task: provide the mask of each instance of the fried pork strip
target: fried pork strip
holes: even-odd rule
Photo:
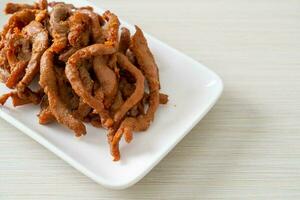
[[[41,67],[40,84],[48,97],[50,110],[55,117],[58,122],[65,125],[74,131],[76,135],[78,137],[86,134],[86,130],[84,125],[81,121],[74,118],[70,111],[62,101],[59,96],[59,90],[58,88],[56,75],[53,62],[54,53],[49,48],[43,55],[41,59]]]
[[[118,89],[117,77],[115,73],[107,64],[107,58],[103,56],[96,56],[94,59],[93,68],[97,78],[100,84],[100,88],[96,92],[96,96],[101,98],[103,92],[104,98],[104,105],[107,110],[112,104],[116,95],[117,95]],[[118,39],[119,21],[117,17],[113,14],[109,12],[105,12],[104,16],[107,22],[103,30],[103,36],[105,40],[105,44],[112,47],[117,48],[118,44]],[[102,32],[100,33],[94,31],[93,33],[94,37],[97,41],[101,41]]]
[[[68,40],[67,36],[69,31],[68,17],[72,14],[72,11],[70,7],[65,4],[61,3],[59,3],[54,6],[50,14],[50,21],[49,21],[51,28],[51,34],[54,39],[53,43],[51,47],[52,49],[55,53],[59,53],[66,48],[68,44]]]
[[[8,62],[10,69],[10,74],[6,82],[6,86],[11,89],[15,87],[17,84],[22,78],[25,73],[25,70],[30,59],[31,55],[30,42],[26,39],[24,37],[19,31],[14,32],[16,33],[9,34],[9,37],[7,37],[6,54],[6,58]]]
[[[127,28],[123,27],[121,29],[121,33],[119,45],[119,52],[124,53],[122,54],[126,54],[126,52],[130,45],[130,32]]]
[[[16,28],[20,30],[25,26],[35,19],[35,14],[37,13],[33,10],[29,9],[25,9],[15,13],[9,18],[8,23],[4,26],[2,31],[1,34],[1,39],[6,38],[6,34],[11,30],[15,29]],[[3,44],[4,40],[1,41],[1,46],[3,46]]]
[[[38,113],[39,123],[44,125],[47,124],[51,123],[51,122],[55,121],[55,118],[52,113],[49,107],[49,104],[47,95],[44,95],[41,101],[40,106],[41,109],[39,115]]]
[[[36,5],[23,4],[17,3],[7,3],[5,8],[4,11],[7,14],[12,14],[19,11],[27,9],[35,9],[37,8]]]
[[[40,23],[36,21],[31,21],[27,26],[23,28],[22,32],[28,39],[32,44],[32,52],[31,57],[27,66],[26,65],[26,70],[25,74],[18,84],[17,85],[17,91],[20,98],[24,99],[28,98],[31,99],[35,99],[37,98],[35,93],[33,92],[29,92],[30,96],[29,98],[28,95],[25,91],[25,90],[30,83],[31,83],[35,76],[39,73],[40,69],[40,61],[41,57],[44,52],[48,47],[48,33],[41,23]],[[28,90],[30,90],[29,87]]]
[[[107,62],[107,57],[102,56],[98,56],[94,58],[93,67],[93,69],[98,80],[100,84],[100,88],[96,91],[97,96],[101,95],[102,92],[104,96],[104,105],[106,109],[110,108],[118,91],[117,78],[114,72],[111,68],[108,67]]]
[[[120,53],[117,53],[117,58],[119,66],[129,72],[135,77],[136,81],[135,85],[135,89],[130,96],[126,100],[114,115],[114,120],[115,122],[119,122],[133,106],[134,106],[143,98],[144,92],[144,77],[141,71],[137,68],[129,61],[127,57]]]
[[[118,34],[120,23],[117,16],[109,11],[107,11],[103,14],[103,18],[108,21],[105,25],[104,30],[105,30],[104,33],[105,40],[106,38],[105,44],[109,46],[113,46],[113,47],[117,48],[118,44]]]
[[[12,14],[17,12],[20,11],[27,9],[32,9],[30,10],[38,9],[42,10],[47,9],[48,4],[47,1],[48,0],[39,0],[39,2],[35,3],[32,5],[28,4],[16,3],[7,3],[5,7],[4,12],[7,14]]]
[[[27,99],[21,99],[16,92],[10,92],[6,94],[5,94],[0,97],[0,104],[3,105],[5,104],[9,97],[11,97],[13,106],[15,107],[31,103],[33,103]]]
[[[84,59],[89,59],[93,57],[94,56],[100,56],[112,54],[115,52],[115,48],[113,47],[102,44],[96,44],[83,48],[79,50],[70,57],[67,63],[65,71],[67,77],[71,84],[73,89],[76,93],[76,94],[82,98],[84,102],[88,104],[91,107],[96,110],[96,111],[100,116],[102,123],[104,127],[108,127],[112,126],[113,122],[113,121],[106,110],[103,101],[100,100],[92,96],[92,94],[88,92],[85,88],[80,76],[80,73],[78,67],[79,62],[83,60]]]
[[[136,26],[136,32],[132,38],[131,49],[137,59],[140,68],[145,76],[148,83],[150,92],[149,103],[149,107],[145,115],[141,115],[136,118],[129,117],[124,120],[121,124],[118,130],[114,136],[111,142],[111,152],[114,159],[116,161],[120,159],[119,142],[123,134],[125,134],[125,139],[128,143],[132,138],[132,131],[145,131],[153,120],[154,119],[154,115],[159,105],[159,91],[160,87],[158,75],[158,70],[153,56],[149,49],[147,42],[140,28]]]
[[[77,50],[88,45],[90,38],[89,40],[91,30],[90,29],[90,19],[88,15],[77,11],[69,18],[69,23],[70,31],[68,35],[68,40],[73,49]],[[89,73],[86,68],[85,63],[83,63],[79,68],[80,77],[82,78],[84,86],[88,92],[89,93],[91,93],[93,88],[94,83],[89,74]],[[91,107],[88,104],[84,103],[83,99],[81,97],[80,100],[79,105],[76,111],[74,111],[74,115],[79,119],[83,120],[89,113],[91,111]]]
[[[77,12],[80,12],[89,16],[91,20],[91,26],[92,34],[92,38],[95,43],[102,43],[103,41],[102,32],[102,28],[100,23],[99,18],[97,14],[92,11],[94,10],[88,9],[81,9]]]

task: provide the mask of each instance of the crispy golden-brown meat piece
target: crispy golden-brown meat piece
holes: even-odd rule
[[[41,23],[35,21],[30,22],[27,26],[23,28],[22,32],[25,37],[30,41],[32,46],[32,50],[31,57],[26,68],[26,71],[23,77],[17,85],[17,89],[19,97],[25,99],[27,98],[24,93],[25,90],[27,86],[31,83],[35,76],[39,73],[40,65],[40,61],[41,57],[44,52],[48,47],[48,33]]]
[[[23,4],[17,3],[7,3],[5,8],[4,11],[7,14],[12,14],[19,11],[27,9],[37,9],[36,5]]]
[[[103,93],[105,99],[104,100],[104,105],[107,110],[110,106],[111,106],[116,95],[118,90],[117,79],[115,72],[110,68],[108,66],[107,62],[107,57],[102,56],[98,56],[94,58],[93,67],[93,69],[97,78],[100,84],[100,88],[98,89],[96,93],[101,92],[99,93]]]
[[[6,81],[6,86],[10,88],[14,88],[17,84],[23,77],[25,73],[25,70],[30,59],[31,55],[30,42],[18,31],[9,36],[7,40],[8,40],[5,53],[6,53],[6,58],[10,67],[10,74]]]
[[[50,18],[49,22],[51,27],[51,34],[54,39],[53,38],[53,43],[51,47],[52,49],[55,53],[59,53],[66,48],[68,44],[68,40],[67,38],[69,30],[69,26],[68,19],[72,12],[71,8],[65,4],[61,3],[60,4],[56,4],[53,8],[50,14]]]
[[[77,11],[69,18],[69,23],[70,31],[68,35],[68,39],[69,43],[72,47],[69,51],[75,50],[75,51],[83,47],[87,46],[90,40],[90,34],[91,30],[90,26],[91,22],[90,18],[87,14]],[[81,63],[81,65],[79,68],[80,77],[82,78],[84,86],[89,93],[91,93],[93,88],[94,83],[90,76],[86,66],[85,67],[86,63]],[[76,111],[74,111],[74,114],[77,118],[82,120],[88,115],[91,110],[91,108],[88,104],[84,103],[83,99],[81,97],[80,100],[78,107]],[[69,54],[70,56],[73,54]]]
[[[96,96],[101,97],[103,92],[104,98],[104,105],[107,110],[112,104],[114,99],[117,94],[118,89],[117,82],[117,77],[115,73],[108,65],[108,61],[106,56],[96,56],[94,59],[93,68],[97,78],[100,84],[100,88],[96,91]],[[118,37],[119,21],[115,14],[110,13],[112,12],[107,11],[104,15],[107,22],[103,30],[99,29],[99,33],[94,31],[93,32],[93,39],[99,42],[103,39],[105,40],[105,45],[111,46],[117,49],[118,43]],[[99,24],[98,23],[95,18],[95,24]]]
[[[54,55],[49,48],[43,55],[41,59],[41,67],[40,84],[48,97],[50,110],[55,117],[58,122],[65,125],[74,131],[77,137],[78,136],[84,135],[86,134],[86,130],[84,124],[80,121],[73,117],[73,116],[70,111],[62,101],[59,96],[59,92],[57,84],[56,74],[54,68],[55,67],[53,63]]]
[[[5,38],[7,33],[11,30],[16,28],[20,30],[28,24],[35,19],[36,11],[31,9],[25,9],[15,13],[9,18],[8,23],[4,26],[2,31],[1,34],[1,38]]]
[[[34,5],[19,3],[7,3],[5,7],[4,12],[7,14],[12,14],[26,9],[30,9],[34,10],[38,9],[43,10],[47,9],[48,4],[47,1],[48,0],[39,0],[38,2],[33,4]]]
[[[118,34],[120,23],[117,16],[109,11],[107,11],[103,14],[103,18],[107,20],[107,23],[105,24],[103,33],[105,40],[106,38],[105,44],[117,48],[118,44]]]
[[[82,81],[80,75],[78,67],[79,62],[83,59],[89,59],[94,56],[98,56],[107,55],[111,54],[115,52],[115,49],[116,48],[101,44],[95,44],[90,46],[89,46],[79,50],[70,57],[66,66],[66,70],[65,72],[67,77],[71,84],[73,89],[83,100],[86,103],[91,107],[96,110],[97,113],[99,114],[104,127],[110,127],[113,123],[112,119],[111,118],[105,108],[104,105],[103,101],[100,100],[92,96],[92,94],[87,91],[86,90]]]
[[[99,20],[99,16],[90,9],[81,9],[77,12],[80,12],[89,16],[91,20],[91,24],[92,36],[93,42],[98,43],[102,43],[104,38],[102,36],[102,28]]]
[[[72,15],[70,16],[69,21],[69,27],[68,40],[70,45],[74,47],[78,47],[79,48],[88,45],[90,37],[90,20],[89,16],[85,14],[78,11],[77,11]]]
[[[140,68],[145,76],[148,83],[150,92],[149,96],[149,107],[145,115],[141,115],[136,118],[129,117],[124,120],[121,124],[118,130],[114,136],[111,142],[111,152],[115,160],[119,160],[120,158],[119,146],[119,142],[123,134],[125,134],[125,139],[128,143],[132,138],[132,131],[143,131],[147,129],[154,118],[154,115],[159,105],[159,91],[160,87],[158,75],[158,69],[153,56],[149,49],[147,42],[140,28],[136,26],[136,32],[132,38],[131,49],[137,59]]]
[[[21,99],[16,92],[10,92],[6,94],[5,94],[0,97],[0,104],[3,105],[5,104],[9,97],[11,97],[13,106],[15,107],[31,103],[33,102],[27,99]]]
[[[130,45],[130,32],[127,28],[123,27],[122,26],[121,33],[119,47],[119,52],[124,53],[122,54],[126,54],[126,52]]]
[[[131,108],[137,104],[143,97],[144,93],[144,77],[141,71],[132,64],[130,62],[127,57],[120,53],[117,53],[117,58],[119,66],[124,69],[131,73],[135,78],[136,82],[135,83],[135,89],[131,95],[126,100],[114,115],[114,121],[119,122]]]

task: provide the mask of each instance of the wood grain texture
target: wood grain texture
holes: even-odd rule
[[[70,199],[74,200],[89,199],[209,199],[300,199],[300,80],[300,0],[229,0],[225,1],[189,0],[182,1],[172,0],[154,0],[150,1],[130,0],[103,0],[97,5],[110,9],[131,23],[138,24],[146,31],[203,63],[219,74],[224,79],[225,91],[220,100],[212,110],[170,154],[139,183],[125,191],[111,191],[103,188],[75,170],[31,139],[2,120],[0,120],[0,199],[25,200]]]

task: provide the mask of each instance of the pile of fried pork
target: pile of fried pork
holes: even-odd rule
[[[11,98],[14,106],[30,104],[40,105],[41,110],[38,116],[40,124],[48,124],[56,121],[72,130],[77,137],[85,135],[86,131],[85,123],[89,123],[96,127],[106,128],[108,132],[107,136],[110,147],[111,153],[115,161],[120,159],[119,143],[123,135],[127,144],[133,139],[133,131],[144,131],[148,129],[160,104],[167,104],[168,96],[160,92],[159,71],[141,28],[137,27],[133,36],[126,27],[120,28],[120,23],[117,16],[109,11],[104,12],[101,16],[90,7],[82,7],[78,8],[70,4],[59,2],[49,2],[42,0],[32,5],[12,3],[6,4],[5,14],[12,14],[1,32],[0,51],[0,80],[12,91],[0,97],[0,104],[4,105],[8,98]],[[32,90],[34,81],[38,79],[38,89]]]

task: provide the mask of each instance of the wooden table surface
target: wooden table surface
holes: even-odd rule
[[[300,37],[300,0],[229,0],[225,1],[215,0],[187,0],[183,1],[171,0],[154,0],[150,1],[130,0],[102,0],[98,5],[110,9],[131,23],[138,24],[146,31],[206,65],[219,74],[224,79],[225,89],[219,101],[211,111],[167,157],[159,164],[140,182],[127,190],[119,191],[108,190],[93,182],[37,143],[4,121],[0,119],[0,199],[24,200],[77,199],[182,199],[300,199]]]

